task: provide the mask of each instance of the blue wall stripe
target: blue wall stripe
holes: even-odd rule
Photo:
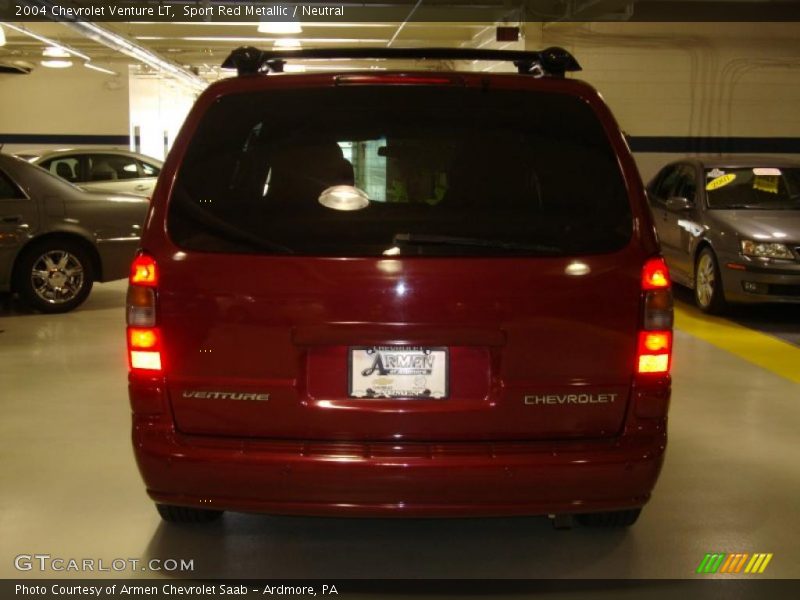
[[[646,153],[773,153],[800,154],[800,138],[754,137],[701,137],[679,136],[629,136],[628,138],[632,151]],[[0,143],[11,144],[34,144],[117,145],[128,146],[130,142],[130,135],[91,135],[69,134],[8,134],[0,133]]]
[[[108,145],[121,145],[128,146],[130,142],[130,135],[91,135],[69,134],[8,134],[0,133],[0,143],[11,144],[78,144],[85,145],[89,144]]]

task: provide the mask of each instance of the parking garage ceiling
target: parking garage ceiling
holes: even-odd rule
[[[385,22],[369,21],[333,21],[301,22],[302,31],[288,35],[260,32],[256,22],[214,22],[198,20],[191,22],[110,22],[97,25],[178,67],[207,81],[224,76],[218,66],[233,47],[251,45],[268,48],[290,39],[303,47],[364,46],[416,47],[423,46],[458,47],[481,47],[494,41],[494,24],[516,24],[527,21],[555,24],[582,21],[639,21],[778,20],[780,16],[796,20],[799,2],[783,0],[745,0],[741,1],[709,0],[485,0],[478,2],[459,2],[452,0],[398,0],[380,3],[381,9],[405,18]],[[4,28],[6,44],[0,47],[0,63],[37,68],[48,39],[77,51],[89,58],[92,64],[119,72],[124,65],[138,63],[112,45],[102,44],[74,25],[52,22],[11,23]],[[342,64],[321,65],[317,63],[308,69],[341,68]],[[443,15],[449,17],[445,27],[441,23]],[[370,3],[349,4],[344,6],[363,6]],[[142,65],[145,75],[149,67]]]

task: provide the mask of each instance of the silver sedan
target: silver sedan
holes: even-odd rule
[[[151,195],[163,164],[160,160],[127,150],[114,150],[98,148],[83,148],[81,149],[50,151],[29,160],[33,163],[41,166],[58,176],[89,191],[99,191],[113,193],[128,193],[145,196]]]
[[[146,198],[125,194],[103,194],[86,192],[41,168],[15,157],[0,154],[0,292],[16,292],[25,303],[40,311],[52,313],[69,311],[82,303],[90,293],[94,281],[103,282],[126,277],[132,259],[139,244],[140,233],[150,204]]]
[[[693,289],[696,303],[701,310],[712,313],[722,312],[730,302],[767,302],[800,303],[800,163],[768,157],[716,157],[686,159],[666,165],[648,185],[648,197],[665,258],[676,282]]]

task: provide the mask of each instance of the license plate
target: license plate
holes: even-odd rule
[[[414,346],[375,346],[371,347],[350,347],[349,352],[349,396],[359,398],[430,398],[440,399],[448,397],[448,349],[444,347],[425,348]]]

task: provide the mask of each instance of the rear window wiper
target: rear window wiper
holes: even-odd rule
[[[479,247],[491,249],[498,249],[516,251],[526,251],[550,254],[558,254],[563,252],[562,248],[539,244],[529,244],[490,239],[428,234],[398,233],[393,238],[394,246],[407,245],[461,246],[466,247]]]

